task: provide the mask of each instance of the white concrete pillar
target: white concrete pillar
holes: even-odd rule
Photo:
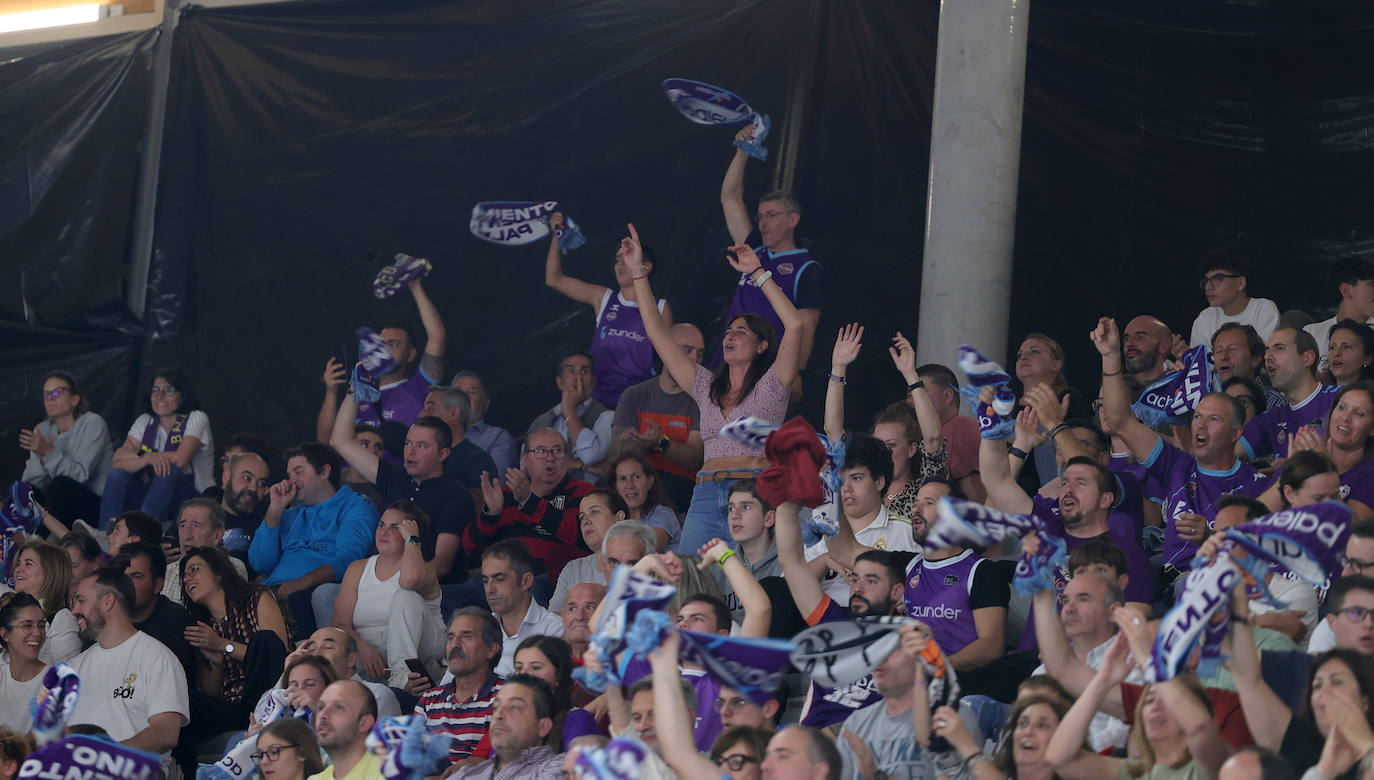
[[[1006,360],[1024,83],[1029,0],[943,0],[940,14],[927,199],[928,203],[917,341],[918,361],[942,363],[956,369],[958,344],[970,343],[995,360]]]

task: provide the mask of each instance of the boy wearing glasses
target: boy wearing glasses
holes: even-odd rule
[[[1247,296],[1247,282],[1253,270],[1249,259],[1231,249],[1218,249],[1209,253],[1202,267],[1200,285],[1209,305],[1200,313],[1193,324],[1190,342],[1193,346],[1210,343],[1213,334],[1223,323],[1232,322],[1253,326],[1263,339],[1267,339],[1279,323],[1279,313],[1276,305],[1272,300]]]

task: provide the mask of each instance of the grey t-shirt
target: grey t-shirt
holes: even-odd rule
[[[857,711],[844,721],[841,735],[835,740],[844,763],[841,780],[859,780],[858,764],[852,749],[842,731],[853,731],[866,743],[873,752],[878,768],[894,780],[932,780],[941,775],[957,780],[968,776],[957,753],[952,751],[938,755],[923,750],[916,742],[912,708],[908,708],[895,715],[889,715],[883,700]],[[966,727],[977,741],[980,732],[970,710],[962,706],[958,709]]]
[[[778,560],[776,542],[771,542],[769,548],[759,561],[749,561],[742,553],[739,544],[731,544],[730,548],[736,553],[739,560],[746,565],[757,580],[772,576],[782,576],[782,568]],[[732,620],[737,623],[742,623],[744,616],[744,610],[730,583],[719,566],[710,568],[717,582],[722,597],[731,611]]]

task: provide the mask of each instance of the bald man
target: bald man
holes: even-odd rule
[[[245,556],[253,535],[261,522],[266,509],[269,486],[269,468],[265,460],[257,453],[243,451],[233,454],[226,453],[221,480],[222,494],[218,500],[225,513],[223,547],[230,553]]]
[[[703,461],[704,447],[699,425],[700,414],[696,401],[665,372],[628,388],[621,395],[613,421],[613,456],[629,453],[647,455],[659,473],[663,487],[678,506],[687,506],[690,502],[696,474]],[[671,339],[695,362],[700,364],[704,357],[704,339],[700,330],[690,323],[679,323],[670,330]]]
[[[1135,385],[1133,389],[1137,392],[1158,379],[1165,373],[1165,361],[1169,358],[1173,345],[1173,338],[1170,328],[1157,318],[1149,315],[1140,315],[1130,321],[1121,335],[1123,348],[1125,373],[1131,377],[1129,381]]]

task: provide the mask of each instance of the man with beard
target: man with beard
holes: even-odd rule
[[[330,758],[330,766],[311,776],[308,780],[371,780],[381,777],[381,759],[372,751],[367,750],[365,740],[378,718],[376,702],[368,688],[353,680],[339,680],[326,687],[320,697],[320,711],[314,715],[313,726],[320,746]]]
[[[194,547],[220,548],[226,533],[226,513],[221,503],[216,503],[206,497],[189,499],[181,506],[177,522],[179,550],[188,550]],[[185,606],[186,602],[182,585],[181,559],[167,563],[161,594],[173,602]],[[235,569],[244,579],[249,579],[246,566],[238,557],[231,556],[229,560]]]
[[[186,674],[173,652],[156,639],[137,630],[132,623],[132,609],[136,599],[134,586],[123,571],[106,567],[80,581],[76,588],[71,610],[82,638],[95,644],[71,660],[70,664],[80,678],[82,691],[70,722],[100,724],[113,739],[130,747],[161,755],[165,769],[169,764],[168,754],[177,743],[181,728],[190,721]]]
[[[446,684],[429,690],[421,695],[413,714],[425,718],[428,731],[453,735],[449,758],[456,763],[469,757],[488,729],[495,697],[502,684],[494,669],[502,654],[502,633],[500,624],[495,616],[477,607],[463,607],[454,612],[448,628],[446,651],[449,672],[454,678]]]
[[[821,584],[806,562],[797,505],[791,501],[776,508],[775,540],[785,582],[797,609],[809,626],[871,615],[897,615],[902,613],[903,571],[893,554],[883,550],[871,550],[858,555],[853,565],[848,609],[836,603],[822,590]],[[853,685],[840,689],[825,689],[812,682],[807,694],[801,718],[802,724],[822,728],[842,721],[853,711],[867,706],[880,699],[873,687],[871,677],[866,677]]]
[[[1124,348],[1124,365],[1130,388],[1137,394],[1147,386],[1165,374],[1165,363],[1170,357],[1173,344],[1172,333],[1168,326],[1154,316],[1142,315],[1131,320],[1121,335]]]
[[[505,475],[507,488],[503,491],[493,475],[484,475],[481,485],[485,506],[464,534],[463,549],[473,559],[492,543],[510,537],[524,542],[536,560],[536,573],[546,573],[551,582],[555,582],[567,562],[586,553],[580,545],[578,511],[581,499],[593,488],[589,483],[568,477],[569,455],[566,440],[557,430],[546,428],[532,432],[525,441],[521,469],[509,469]]]
[[[266,441],[253,434],[238,434],[230,440],[221,458],[222,467],[220,485],[206,489],[201,496],[217,501],[224,511],[226,532],[223,548],[234,555],[246,558],[248,547],[266,509],[266,500],[270,486],[267,459],[268,447]],[[164,549],[169,561],[177,560],[180,550]]]
[[[131,617],[134,627],[160,641],[177,656],[190,681],[195,673],[195,651],[185,639],[185,630],[195,624],[186,608],[162,594],[163,574],[167,568],[163,554],[156,546],[142,542],[137,542],[120,547],[116,561],[122,559],[125,563],[124,571],[133,585],[135,596]]]
[[[1216,511],[1215,502],[1226,492],[1254,496],[1262,492],[1266,483],[1264,476],[1236,458],[1234,450],[1241,436],[1244,410],[1234,398],[1221,392],[1208,393],[1196,405],[1190,427],[1191,455],[1167,443],[1132,415],[1120,355],[1120,342],[1114,320],[1102,317],[1090,337],[1102,357],[1103,396],[1102,417],[1107,427],[1125,442],[1134,457],[1145,467],[1145,472],[1163,485],[1164,515],[1166,524],[1163,554],[1167,578],[1188,569]]]

